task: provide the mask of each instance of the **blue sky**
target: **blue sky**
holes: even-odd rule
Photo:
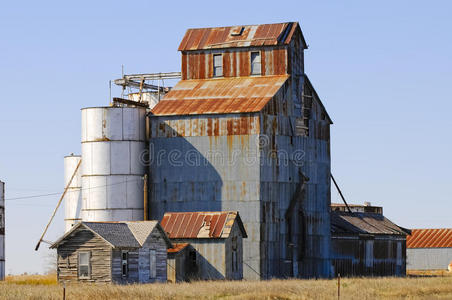
[[[63,190],[63,156],[72,152],[80,154],[80,107],[108,105],[108,81],[120,77],[123,64],[127,73],[180,71],[180,57],[177,48],[186,28],[299,21],[309,47],[305,54],[305,69],[333,120],[332,133],[332,170],[349,203],[371,202],[383,206],[387,217],[404,227],[452,227],[450,185],[452,181],[451,136],[452,52],[451,19],[452,4],[448,1],[229,1],[186,1],[179,3],[167,1],[28,1],[2,1],[0,5],[0,180],[7,182],[6,198],[58,192]],[[40,272],[45,271],[48,252],[44,244],[39,252],[34,252],[34,247],[58,199],[58,195],[46,197],[6,201],[6,273]],[[63,231],[63,217],[61,209],[46,239],[55,240]],[[332,201],[340,201],[336,191],[332,189]],[[113,89],[113,95],[118,95],[119,89]]]

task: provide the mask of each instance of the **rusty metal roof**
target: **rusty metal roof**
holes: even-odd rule
[[[162,227],[171,239],[182,239],[205,238],[227,238],[235,221],[237,221],[240,229],[241,229],[243,237],[246,238],[246,233],[238,212],[230,211],[226,212],[189,212],[167,213],[166,212],[161,222]]]
[[[407,231],[403,228],[399,227],[381,214],[374,213],[352,212],[354,213],[335,211],[331,213],[331,232],[334,234],[373,234],[396,235],[407,235]]]
[[[452,228],[444,228],[442,229],[412,229],[411,235],[407,236],[407,248],[452,248]]]
[[[298,22],[287,22],[287,23],[252,25],[244,25],[224,27],[206,28],[188,29],[178,49],[180,51],[186,51],[206,49],[228,48],[266,46],[273,45],[284,45],[289,44],[296,30],[300,31],[304,46],[306,48],[306,43],[300,29]]]
[[[263,109],[270,100],[277,92],[290,76],[288,75],[279,75],[277,76],[239,77],[211,79],[181,80],[171,90],[152,110],[153,115],[183,115],[208,114],[257,112]]]

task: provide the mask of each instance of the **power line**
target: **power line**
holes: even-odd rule
[[[5,201],[19,200],[23,200],[28,199],[37,198],[49,196],[59,195],[62,193],[60,192],[54,192],[56,193],[40,194],[27,196],[10,198],[5,199]],[[126,183],[142,181],[140,180],[126,180],[126,181],[110,184],[97,186],[88,188],[80,188],[80,190],[74,191],[69,191],[66,193],[77,192],[84,190],[87,190],[99,188],[104,187],[117,185]]]

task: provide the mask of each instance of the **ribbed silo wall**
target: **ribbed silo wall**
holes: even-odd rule
[[[133,107],[96,107],[82,109],[82,210],[81,214],[84,221],[110,221],[143,220],[144,214],[143,177],[146,172],[146,112],[145,108]]]
[[[151,218],[160,220],[165,212],[216,211],[226,211],[230,210],[239,211],[249,238],[243,239],[244,279],[261,279],[260,268],[260,235],[261,219],[259,151],[259,119],[257,114],[226,114],[220,115],[173,116],[164,117],[152,116],[150,120],[150,157],[152,157],[150,165],[150,204]]]
[[[74,224],[80,221],[81,199],[81,177],[82,169],[83,168],[79,167],[71,183],[68,187],[67,193],[64,198],[65,210],[65,232],[69,231]],[[81,155],[70,155],[64,157],[64,186],[67,186],[77,167],[77,166],[81,159]]]
[[[5,276],[5,185],[4,183],[0,181],[0,280],[4,280]]]

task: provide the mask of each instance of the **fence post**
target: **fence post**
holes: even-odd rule
[[[341,277],[339,272],[338,274],[338,291],[337,292],[338,300],[340,299],[340,281]]]
[[[65,283],[63,283],[63,300],[67,299],[66,298],[66,290]]]

